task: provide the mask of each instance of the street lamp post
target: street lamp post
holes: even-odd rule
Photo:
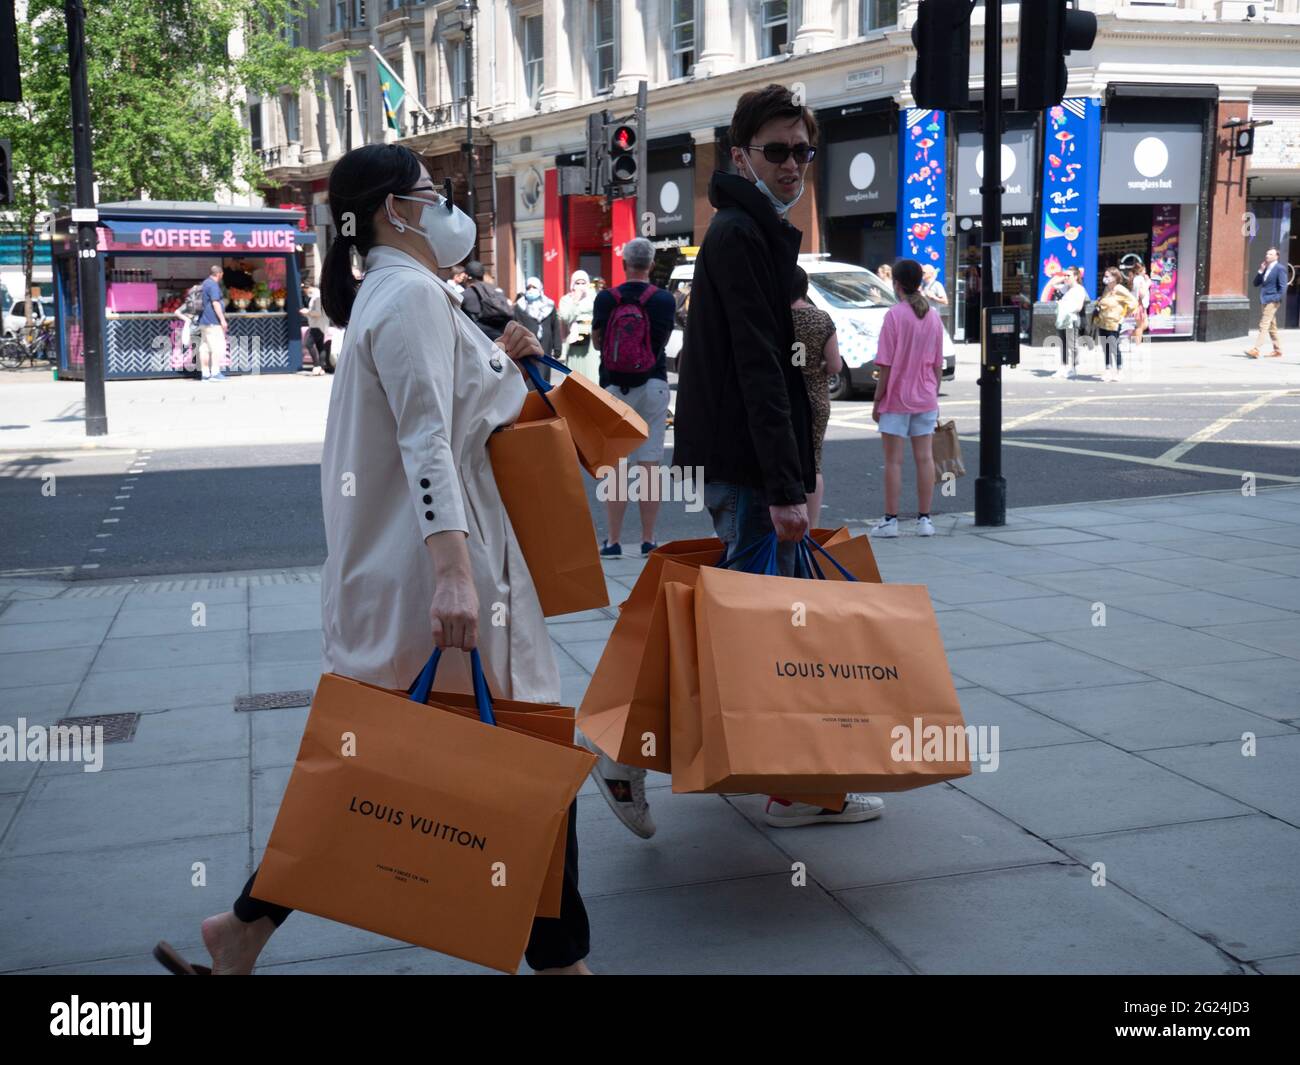
[[[473,34],[474,24],[478,11],[478,0],[461,0],[456,9],[459,14],[465,43],[464,102],[466,130],[466,139],[462,147],[465,154],[469,212],[477,228],[477,211],[475,181],[475,164],[473,140],[473,100],[474,88],[473,73],[474,67]]]

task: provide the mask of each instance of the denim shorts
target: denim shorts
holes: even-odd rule
[[[915,437],[931,435],[935,432],[939,412],[937,408],[935,410],[919,413],[881,413],[878,425],[879,432],[902,437]]]

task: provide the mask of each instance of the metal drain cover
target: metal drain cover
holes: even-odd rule
[[[298,690],[255,694],[235,697],[234,708],[236,712],[255,711],[308,706],[311,704],[313,694],[312,690]]]
[[[61,718],[55,724],[55,728],[65,727],[81,729],[103,727],[103,744],[132,742],[141,714],[133,712],[114,714]]]

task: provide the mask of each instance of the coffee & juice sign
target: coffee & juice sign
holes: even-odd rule
[[[140,251],[162,253],[176,252],[249,253],[289,254],[296,250],[297,232],[289,226],[216,225],[190,224],[111,223],[98,228],[98,249],[105,252],[124,251]]]

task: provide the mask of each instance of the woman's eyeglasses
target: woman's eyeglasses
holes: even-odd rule
[[[764,145],[747,145],[746,149],[761,150],[764,158],[767,162],[778,165],[782,164],[793,155],[797,164],[804,165],[811,161],[815,156],[817,148],[805,143],[794,145],[774,142]]]

